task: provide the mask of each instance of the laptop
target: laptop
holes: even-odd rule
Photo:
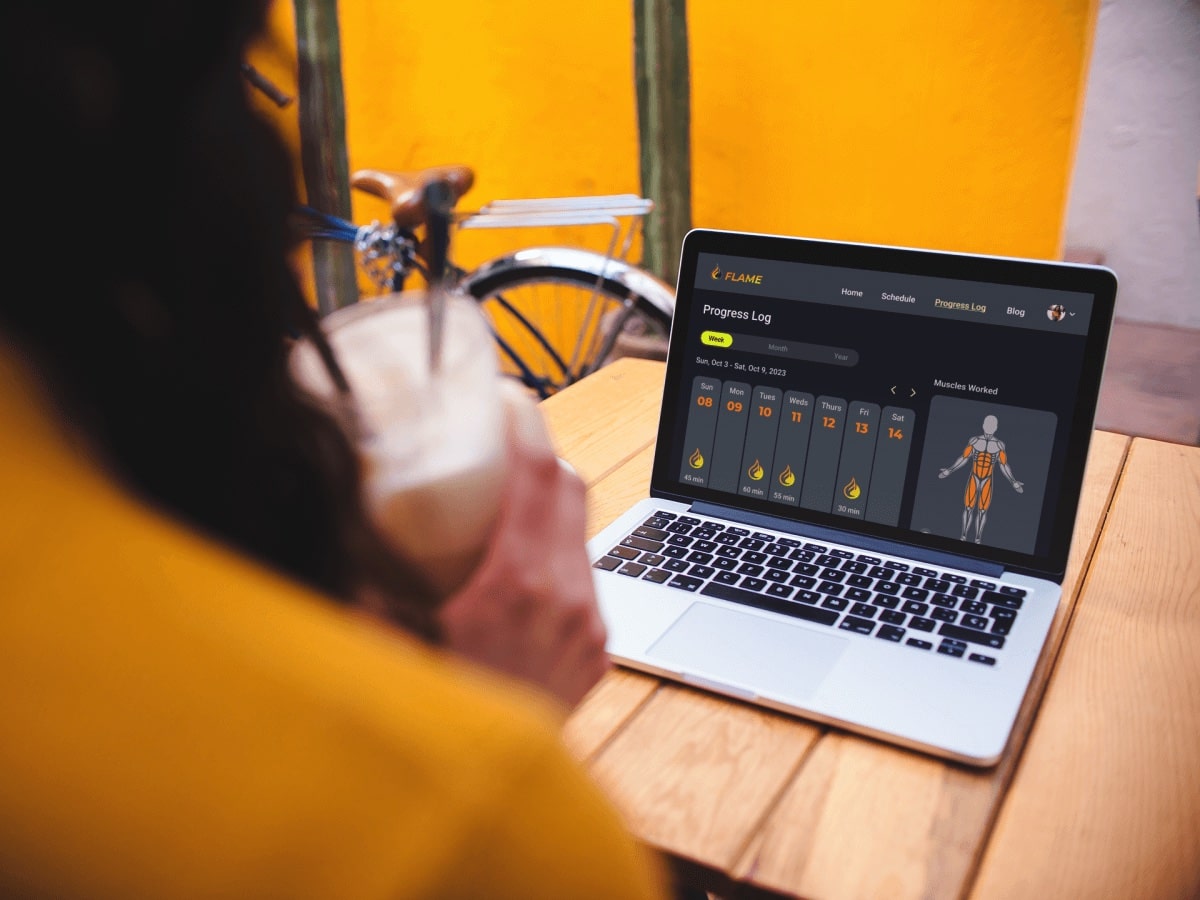
[[[1104,267],[701,229],[684,237],[649,496],[622,514],[588,544],[610,653],[615,662],[690,685],[974,766],[992,766],[1001,759],[1059,606],[1116,297],[1117,277]]]

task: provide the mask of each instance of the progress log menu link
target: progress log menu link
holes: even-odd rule
[[[912,410],[790,390],[699,376],[693,381],[680,479],[687,484],[888,525],[897,525],[915,415]]]

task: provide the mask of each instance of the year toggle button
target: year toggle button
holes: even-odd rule
[[[733,338],[731,334],[727,333],[709,330],[702,333],[700,338],[703,345],[717,347],[727,348],[732,346]]]

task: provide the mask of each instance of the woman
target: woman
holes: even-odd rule
[[[266,0],[43,4],[14,0],[1,10],[14,161],[9,178],[10,208],[29,216],[6,256],[44,284],[36,294],[0,294],[0,667],[3,679],[0,893],[64,896],[655,896],[659,874],[556,737],[563,707],[577,701],[604,672],[603,638],[584,554],[582,485],[560,469],[538,428],[514,429],[505,509],[485,561],[460,593],[440,604],[363,514],[356,457],[344,434],[289,380],[281,334],[289,328],[314,335],[315,323],[288,266],[292,174],[280,140],[248,111],[238,70],[245,46],[262,29]],[[373,625],[352,611],[364,596],[382,599],[391,626]]]

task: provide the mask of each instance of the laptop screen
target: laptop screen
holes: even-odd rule
[[[656,496],[706,502],[959,555],[1041,574],[1064,572],[1115,301],[1116,279],[1106,268],[695,229],[684,241],[652,490]]]

